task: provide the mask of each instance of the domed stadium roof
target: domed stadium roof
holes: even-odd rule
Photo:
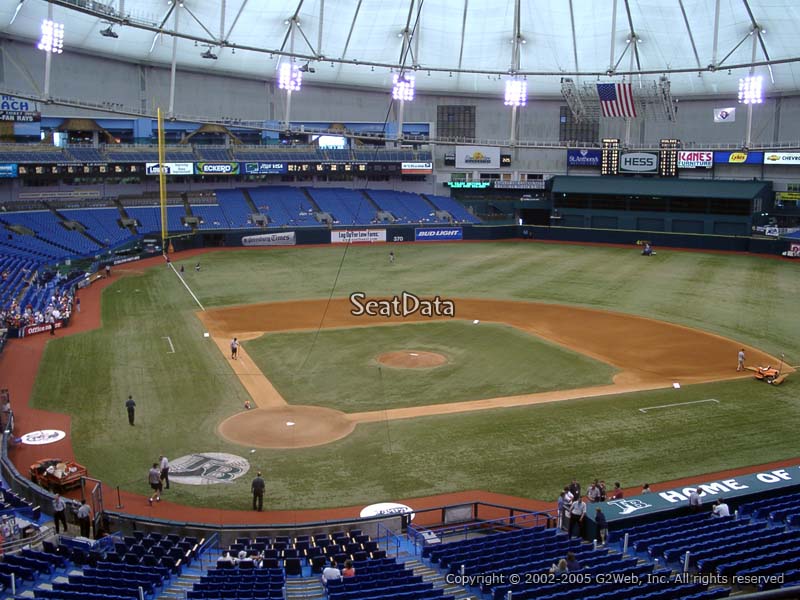
[[[76,49],[104,56],[168,65],[173,58],[173,32],[177,31],[176,58],[177,66],[275,80],[279,64],[291,53],[304,72],[304,82],[389,89],[398,67],[415,70],[417,91],[501,96],[510,71],[526,77],[530,96],[560,96],[562,78],[567,77],[579,85],[601,81],[622,81],[623,74],[636,85],[651,86],[663,75],[670,77],[672,96],[737,96],[739,77],[746,75],[755,55],[756,73],[764,77],[765,93],[800,93],[800,47],[796,32],[800,22],[800,2],[793,0],[289,0],[186,0],[177,3],[163,0],[19,0],[0,4],[0,27],[6,35],[32,40],[39,39],[41,23],[52,5],[53,20],[65,24],[64,52]]]

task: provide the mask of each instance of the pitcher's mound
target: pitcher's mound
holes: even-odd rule
[[[345,413],[328,408],[311,406],[289,405],[284,407],[258,408],[236,414],[222,422],[219,427],[219,433],[225,438],[235,443],[250,447],[283,449],[308,447],[326,444],[342,438],[351,433],[355,426]]]
[[[445,364],[449,361],[444,355],[437,353],[421,351],[396,351],[384,353],[378,356],[376,360],[383,365],[395,368],[433,368]]]

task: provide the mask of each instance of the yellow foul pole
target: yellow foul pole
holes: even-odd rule
[[[157,114],[158,148],[159,168],[159,186],[160,198],[162,250],[163,254],[167,255],[167,236],[168,232],[167,223],[167,203],[165,161],[165,141],[162,112],[158,107]]]

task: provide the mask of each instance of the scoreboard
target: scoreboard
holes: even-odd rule
[[[662,177],[677,177],[677,165],[678,151],[680,147],[680,141],[676,139],[660,139],[659,162],[659,175]]]
[[[601,169],[601,175],[619,175],[620,139],[606,138],[602,140]]]

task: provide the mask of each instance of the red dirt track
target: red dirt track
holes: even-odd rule
[[[70,435],[71,421],[69,415],[33,409],[29,405],[36,375],[44,349],[51,336],[42,334],[19,340],[10,340],[0,358],[0,382],[9,389],[16,421],[15,434],[42,429],[59,429],[67,432],[67,439],[45,446],[20,446],[9,449],[9,455],[20,472],[26,476],[30,464],[38,459],[53,456],[69,459],[74,458]],[[223,510],[177,505],[165,500],[149,508],[145,496],[122,491],[121,500],[124,508],[120,511],[135,515],[188,522],[202,522],[212,524],[297,524],[319,521],[357,518],[362,505],[332,509],[253,512],[249,510]],[[79,292],[83,312],[73,314],[69,328],[56,331],[58,337],[95,329],[100,326],[100,301],[102,290],[121,273],[138,271],[144,268],[164,264],[161,256],[113,268],[112,280],[101,280]],[[545,502],[479,490],[472,490],[456,493],[410,499],[382,498],[375,501],[390,500],[406,504],[417,510],[467,502],[487,502],[531,510],[552,510],[556,502]],[[651,485],[654,491],[755,472],[800,464],[799,458],[756,466],[747,467]],[[686,382],[709,379],[709,356],[697,355],[696,369],[684,373]],[[638,375],[666,381],[672,376],[672,369],[665,364],[639,370]],[[735,354],[725,350],[724,355],[713,361],[715,374],[723,375],[730,372]],[[218,249],[200,249],[177,253],[173,259],[181,260]],[[554,340],[573,326],[562,321],[553,335],[538,334]],[[670,355],[695,355],[691,347],[677,346],[670,350]],[[606,332],[617,340],[628,340],[628,332],[614,329]],[[113,510],[115,503],[113,491],[106,489],[106,507]],[[749,360],[757,362],[764,354],[750,348]],[[625,489],[626,495],[635,495],[640,487]],[[248,495],[242,498],[242,506],[247,507],[251,499]],[[579,351],[595,356],[592,346]],[[418,514],[416,522],[425,524],[425,515]],[[481,320],[493,320],[483,315],[476,315]],[[269,506],[269,483],[265,502]],[[725,339],[725,346],[737,343]],[[647,359],[640,350],[635,354]],[[604,360],[610,357],[603,351]],[[624,343],[615,345],[625,349]],[[493,517],[487,512],[483,517]]]

